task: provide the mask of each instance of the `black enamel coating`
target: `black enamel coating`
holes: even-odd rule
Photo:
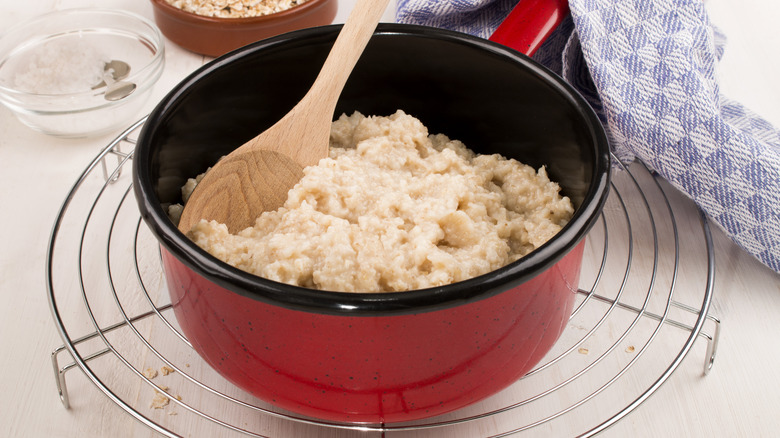
[[[168,219],[161,205],[180,202],[180,189],[186,179],[204,171],[219,158],[280,119],[309,89],[341,26],[337,25],[308,29],[261,41],[216,59],[182,81],[156,107],[145,124],[134,152],[133,175],[135,193],[143,218],[162,245],[193,270],[217,284],[243,295],[287,307],[313,312],[371,316],[428,311],[485,298],[523,282],[550,267],[582,239],[598,217],[609,189],[610,154],[603,128],[587,103],[556,75],[519,53],[481,38],[432,28],[397,24],[380,24],[342,93],[335,115],[357,111],[367,115],[388,115],[400,109],[420,119],[432,133],[444,133],[480,153],[499,153],[537,167],[545,165],[552,180],[558,181],[577,207],[572,221],[551,241],[527,256],[494,272],[460,283],[418,291],[362,294],[315,291],[262,279],[222,263],[191,243]]]

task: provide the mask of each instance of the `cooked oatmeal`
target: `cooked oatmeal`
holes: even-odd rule
[[[405,291],[443,285],[471,278],[499,268],[529,253],[555,235],[569,220],[574,211],[570,199],[559,195],[559,185],[549,180],[544,167],[536,170],[515,160],[496,155],[476,155],[462,143],[441,134],[429,135],[426,127],[416,118],[399,111],[388,117],[366,117],[359,113],[341,116],[332,126],[329,158],[305,169],[303,179],[290,191],[287,202],[277,211],[263,213],[253,226],[231,236],[224,224],[203,220],[194,226],[189,236],[195,243],[216,257],[243,270],[272,280],[315,289],[351,292]]]
[[[308,0],[165,0],[171,5],[184,11],[204,16],[227,18],[243,18],[267,15],[283,11],[304,3]]]

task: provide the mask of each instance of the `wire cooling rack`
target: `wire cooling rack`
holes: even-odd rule
[[[128,163],[144,120],[139,121],[106,146],[81,175],[64,201],[52,231],[47,260],[47,283],[52,313],[64,344],[52,351],[51,358],[59,395],[65,409],[71,405],[66,376],[71,369],[80,369],[101,392],[138,421],[165,436],[339,437],[394,436],[432,437],[519,436],[544,433],[549,436],[592,436],[610,427],[638,407],[673,374],[700,338],[705,340],[703,375],[709,372],[715,358],[721,321],[708,314],[714,286],[714,258],[708,220],[689,202],[639,163],[619,164],[604,211],[587,239],[580,289],[571,319],[559,342],[540,364],[515,384],[487,400],[446,415],[407,424],[343,424],[322,422],[279,411],[226,382],[198,357],[176,323],[164,283],[156,241],[143,224],[134,201]],[[682,212],[699,218],[698,223],[677,223]]]

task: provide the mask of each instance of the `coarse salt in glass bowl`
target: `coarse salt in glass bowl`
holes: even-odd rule
[[[11,28],[0,39],[0,102],[10,109],[22,123],[40,132],[58,137],[75,138],[102,135],[122,127],[139,115],[164,67],[164,45],[162,35],[152,22],[138,15],[121,10],[82,8],[62,10],[45,14]],[[121,61],[130,66],[128,75],[120,80],[136,84],[135,90],[125,97],[111,102],[105,98],[106,87],[105,83],[106,65],[112,61]]]

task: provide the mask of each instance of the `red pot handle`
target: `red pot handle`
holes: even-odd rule
[[[489,38],[489,40],[508,46],[531,57],[541,45],[569,12],[568,0],[520,0],[510,13]]]

